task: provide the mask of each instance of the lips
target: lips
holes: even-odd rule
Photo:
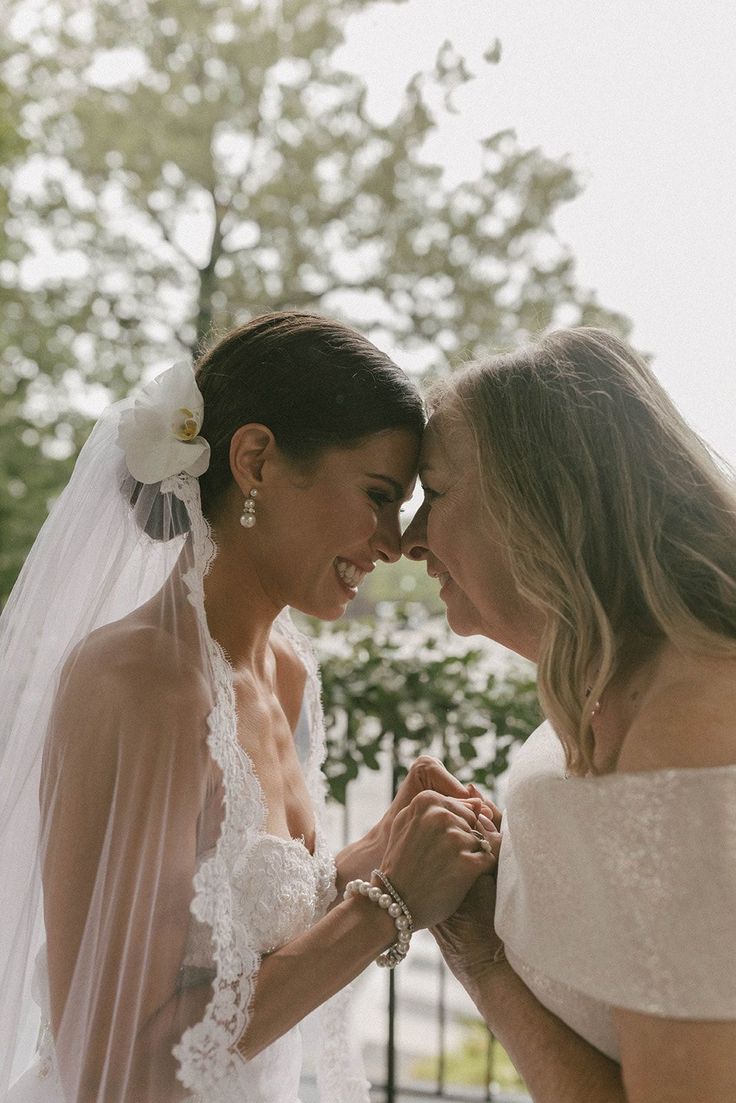
[[[427,572],[429,576],[438,580],[440,584],[440,588],[444,587],[451,579],[450,573],[446,570],[441,571],[429,569]]]
[[[335,569],[342,582],[352,591],[357,592],[358,587],[365,577],[367,572],[348,560],[338,557],[335,561]]]

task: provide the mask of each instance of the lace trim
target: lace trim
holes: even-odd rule
[[[291,645],[307,671],[305,694],[309,732],[309,749],[305,770],[305,779],[315,813],[318,838],[322,838],[326,812],[326,780],[321,768],[326,756],[326,743],[321,696],[322,688],[318,663],[312,643],[294,624],[288,609],[284,609],[275,623]],[[333,857],[329,854],[329,861],[321,864],[322,880],[320,887],[320,898],[325,901],[325,912],[337,897],[336,879],[337,873]]]
[[[192,528],[194,567],[183,575],[190,602],[195,609],[207,643],[216,692],[215,705],[208,719],[208,747],[222,774],[226,805],[220,835],[212,856],[202,863],[193,880],[195,894],[190,909],[195,918],[211,926],[216,970],[213,997],[201,1022],[188,1029],[172,1052],[179,1064],[176,1076],[189,1090],[213,1103],[227,1099],[226,1078],[247,1063],[234,1047],[245,1029],[260,961],[245,926],[236,919],[230,874],[253,836],[265,828],[266,808],[263,793],[251,761],[237,738],[237,713],[230,664],[207,628],[202,581],[209,571],[217,550],[208,524],[201,512],[198,481],[190,476],[178,475],[162,484],[162,492],[173,492],[187,507]],[[309,728],[309,752],[304,776],[314,808],[317,827],[316,858],[320,851],[318,897],[325,913],[337,896],[335,864],[323,834],[327,784],[321,769],[326,753],[319,670],[312,644],[294,625],[287,609],[275,621],[308,671],[305,690]],[[327,1028],[321,1031],[320,1088],[325,1103],[369,1103],[368,1084],[359,1058],[353,1054],[348,1040],[347,989],[319,1009]]]
[[[37,1042],[38,1068],[37,1074],[40,1081],[48,1081],[56,1097],[57,1094],[59,1099],[63,1098],[63,1091],[60,1079],[52,1031],[49,1020],[46,1014],[42,1013],[38,1043]]]
[[[177,475],[162,484],[162,492],[174,493],[185,505],[189,514],[194,554],[194,566],[183,575],[189,601],[196,611],[206,641],[215,688],[215,703],[207,721],[207,740],[213,760],[221,769],[225,798],[225,809],[219,837],[213,854],[201,864],[193,880],[194,896],[189,909],[197,920],[211,927],[216,969],[212,998],[201,1021],[187,1030],[172,1051],[179,1064],[176,1077],[191,1091],[212,1098],[218,1084],[246,1062],[235,1047],[245,1028],[260,961],[245,927],[235,916],[230,873],[252,837],[265,823],[265,806],[259,782],[237,738],[237,714],[230,665],[207,629],[202,581],[210,569],[217,551],[209,526],[201,511],[198,482],[190,476]]]
[[[321,1103],[370,1103],[370,1086],[352,1036],[350,1017],[351,990],[348,986],[318,1008],[319,1023],[318,1081]],[[277,620],[279,628],[287,638],[307,670],[306,696],[310,738],[309,753],[305,772],[307,784],[314,806],[319,827],[324,823],[326,799],[326,779],[321,768],[326,756],[326,744],[321,695],[321,681],[317,659],[312,643],[294,624],[287,609]],[[337,872],[332,856],[329,861],[321,866],[325,874],[324,890],[325,912],[337,896],[336,880]]]
[[[368,1103],[370,1086],[365,1076],[362,1061],[355,1049],[354,1041],[351,1037],[350,1017],[351,989],[347,987],[341,990],[319,1009],[321,1049],[318,1056],[317,1073],[320,1096],[320,1103]]]
[[[322,690],[319,668],[314,648],[311,641],[295,626],[288,610],[284,609],[275,622],[279,629],[288,640],[307,671],[307,678],[305,692],[309,730],[309,751],[305,771],[306,783],[318,818],[322,823],[326,799],[326,783],[321,768],[326,756],[326,744],[321,696]]]

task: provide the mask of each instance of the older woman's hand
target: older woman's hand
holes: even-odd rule
[[[496,864],[490,871],[476,880],[455,912],[444,921],[434,926],[432,932],[450,969],[461,982],[472,985],[477,982],[487,968],[494,966],[503,954],[503,945],[495,932],[494,921],[496,894]],[[480,822],[497,857],[500,849],[501,837],[493,820],[481,813]]]

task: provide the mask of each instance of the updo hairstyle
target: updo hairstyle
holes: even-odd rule
[[[307,472],[325,449],[357,446],[371,434],[391,429],[406,429],[420,437],[425,423],[424,406],[418,391],[407,375],[367,339],[339,322],[308,313],[285,312],[263,315],[234,330],[202,356],[195,369],[198,386],[204,398],[204,421],[200,432],[211,446],[210,468],[199,478],[203,513],[212,522],[223,494],[232,484],[229,456],[231,440],[238,427],[250,422],[265,424],[273,433],[279,448],[294,465]]]

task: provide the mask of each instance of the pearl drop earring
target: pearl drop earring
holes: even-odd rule
[[[258,495],[257,489],[252,488],[249,493],[249,497],[245,499],[242,513],[240,519],[240,524],[245,528],[251,528],[256,524],[255,504],[254,500]]]

